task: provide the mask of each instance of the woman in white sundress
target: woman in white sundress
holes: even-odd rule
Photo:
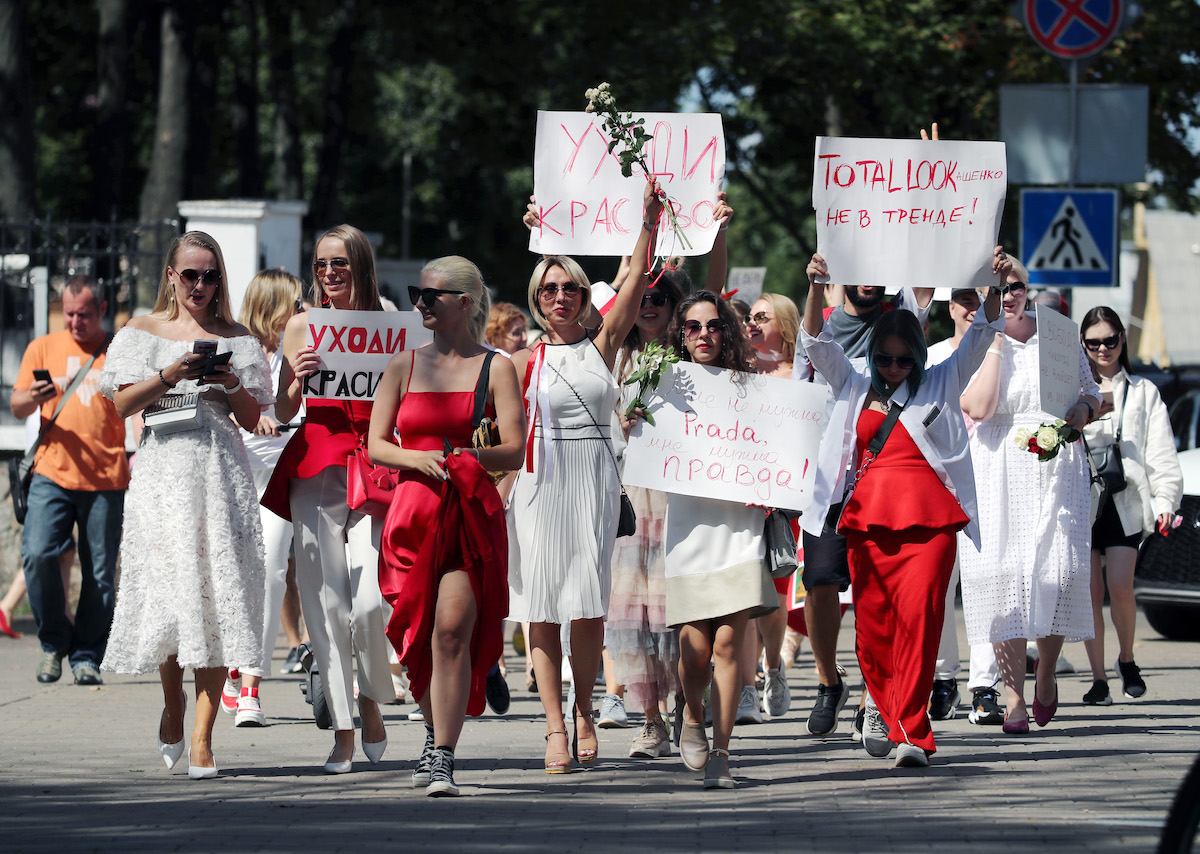
[[[100,385],[123,418],[163,403],[167,395],[197,395],[198,424],[174,433],[148,424],[143,436],[126,498],[115,618],[102,669],[136,675],[158,669],[166,705],[158,727],[159,749],[169,770],[182,756],[186,699],[183,687],[183,668],[195,669],[196,709],[189,753],[189,776],[197,780],[218,775],[210,741],[227,666],[257,665],[261,657],[264,584],[263,546],[255,486],[239,428],[253,429],[263,407],[274,402],[269,371],[258,340],[232,319],[222,255],[216,241],[202,232],[188,232],[174,240],[168,251],[154,313],[131,320],[112,340]],[[192,349],[199,338],[209,342],[217,355],[231,353],[227,364],[216,367]]]
[[[1044,462],[1015,442],[1018,428],[1035,429],[1054,420],[1042,411],[1039,400],[1039,342],[1034,314],[1027,311],[1027,272],[1015,262],[1002,298],[1007,326],[996,338],[974,379],[962,396],[963,411],[978,423],[970,442],[979,506],[982,549],[960,548],[962,590],[968,639],[973,644],[992,642],[1008,696],[1004,732],[1014,734],[1028,733],[1030,715],[1024,697],[1026,639],[1036,638],[1039,654],[1031,716],[1040,727],[1049,724],[1057,708],[1058,694],[1054,671],[1063,640],[1084,640],[1094,636],[1090,591],[1090,494],[1086,455],[1080,442],[1065,444],[1055,458]],[[1060,417],[1079,430],[1095,416],[1100,404],[1098,388],[1082,346],[1078,349],[1079,399]]]
[[[546,256],[534,270],[527,293],[532,314],[548,331],[533,351],[519,351],[512,360],[525,388],[531,435],[526,448],[526,464],[515,479],[509,511],[510,620],[530,623],[530,643],[539,695],[547,717],[545,771],[557,774],[571,771],[560,690],[563,641],[569,641],[571,667],[578,690],[574,707],[575,758],[584,765],[596,761],[598,744],[590,697],[600,662],[611,575],[611,560],[618,523],[620,488],[609,427],[619,391],[612,371],[623,340],[634,324],[646,283],[646,258],[662,208],[656,183],[648,182],[644,197],[643,225],[631,257],[630,272],[600,330],[588,330],[581,324],[590,309],[590,282],[575,260],[562,256]]]

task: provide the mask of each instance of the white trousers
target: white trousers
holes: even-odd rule
[[[378,546],[383,522],[349,509],[346,503],[346,468],[331,465],[313,478],[291,480],[289,497],[294,529],[296,576],[302,610],[322,679],[335,730],[353,730],[353,664],[357,660],[359,693],[381,704],[395,698],[388,657],[389,643],[384,632],[392,611],[382,598],[378,581]]]
[[[260,513],[265,551],[265,578],[264,621],[262,642],[263,658],[257,667],[242,667],[242,672],[248,675],[266,678],[271,675],[273,654],[281,620],[281,609],[286,590],[286,575],[293,542],[293,524],[264,508],[260,508]],[[254,468],[254,475],[260,501],[270,478],[273,468]]]
[[[959,578],[959,564],[957,556],[947,592],[945,615],[935,669],[935,680],[955,679],[961,669],[955,605],[955,596]],[[988,643],[970,646],[970,663],[968,689],[972,691],[979,688],[992,687],[999,682],[999,670],[992,645]]]

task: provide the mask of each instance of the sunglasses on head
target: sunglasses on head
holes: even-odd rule
[[[462,295],[464,291],[432,288],[422,288],[410,285],[408,291],[411,303],[415,306],[419,303],[423,303],[427,306],[432,306],[437,300],[440,295]]]
[[[582,289],[577,283],[571,282],[566,282],[561,285],[555,284],[544,284],[538,289],[539,297],[545,299],[554,299],[557,294],[560,289],[565,297],[572,297],[578,295]]]
[[[684,322],[682,327],[684,336],[689,339],[693,339],[700,336],[702,329],[706,329],[712,335],[723,334],[726,330],[727,326],[724,322],[718,319],[711,319],[706,324],[702,324],[697,320],[688,320]]]
[[[656,290],[644,294],[641,301],[641,306],[644,307],[648,304],[658,307],[664,306],[668,302],[668,298],[667,294],[661,291]]]
[[[338,257],[327,261],[323,259],[315,261],[313,265],[314,270],[319,273],[324,272],[328,266],[338,270],[344,270],[349,268],[350,264],[347,258]]]
[[[175,270],[175,272],[186,285],[191,286],[195,284],[199,281],[202,286],[213,286],[218,285],[221,281],[221,274],[219,270],[215,269],[209,269],[201,272],[193,269]]]
[[[1083,343],[1087,349],[1094,352],[1099,350],[1102,346],[1109,350],[1113,350],[1120,344],[1121,338],[1120,332],[1111,336],[1101,339],[1084,338]]]
[[[894,361],[900,369],[909,370],[915,366],[916,362],[915,358],[911,356],[895,356],[885,353],[876,353],[873,357],[873,362],[876,367],[883,368],[887,368],[891,366]]]

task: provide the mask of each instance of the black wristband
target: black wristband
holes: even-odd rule
[[[1088,419],[1089,423],[1095,419],[1095,412],[1093,408],[1090,403],[1085,400],[1081,400],[1080,402],[1087,407],[1089,415]]]
[[[158,369],[158,375],[161,382],[167,389],[173,389],[175,386],[170,383],[166,380],[164,375],[162,369]]]

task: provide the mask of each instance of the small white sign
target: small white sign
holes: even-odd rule
[[[1080,343],[1078,325],[1072,320],[1051,307],[1038,303],[1036,311],[1039,363],[1039,384],[1040,404],[1044,412],[1056,419],[1064,418],[1068,410],[1078,402],[1081,388],[1080,379]]]
[[[307,314],[308,327],[306,343],[321,356],[321,368],[303,380],[303,395],[307,398],[351,400],[373,400],[387,363],[397,352],[416,348],[433,341],[433,333],[422,326],[420,313],[411,312],[335,310],[313,308]]]
[[[821,385],[701,366],[688,361],[670,365],[648,403],[656,425],[641,421],[632,429],[626,453],[624,471],[627,484],[692,496],[801,511],[810,506],[820,441],[825,420],[826,388]]]
[[[642,223],[645,174],[636,166],[631,177],[624,177],[616,152],[609,150],[611,139],[604,131],[602,118],[585,112],[538,111],[535,147],[535,192],[541,224],[531,231],[529,249],[537,253],[622,256],[633,250]],[[668,226],[659,229],[658,255],[704,255],[711,251],[719,226],[713,215],[724,176],[726,151],[720,114],[637,113],[634,118],[645,118],[644,130],[653,136],[643,149],[643,157],[673,204],[680,229],[692,246],[689,250]]]
[[[765,280],[766,268],[762,267],[746,268],[730,268],[726,293],[732,297],[743,301],[752,306],[762,294]]]
[[[1004,143],[818,137],[814,165],[813,200],[817,227],[818,251],[828,264],[831,281],[837,284],[960,288],[988,286],[997,282],[991,265],[1007,188]]]

